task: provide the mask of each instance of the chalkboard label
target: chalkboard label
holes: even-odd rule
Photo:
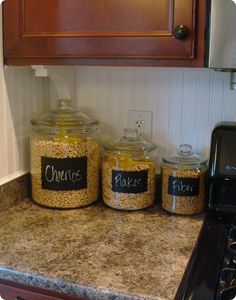
[[[147,191],[148,174],[148,170],[138,171],[126,171],[112,170],[112,191],[114,192],[127,193],[142,193]]]
[[[168,189],[168,194],[176,196],[197,196],[199,193],[199,178],[185,178],[169,176]]]
[[[42,189],[61,191],[87,189],[87,157],[65,158],[57,158],[41,157],[41,169]]]

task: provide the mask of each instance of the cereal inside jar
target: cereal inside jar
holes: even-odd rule
[[[202,159],[197,155],[192,153],[192,145],[184,144],[179,146],[179,149],[177,153],[167,158],[163,158],[162,169],[162,206],[166,211],[177,214],[183,214],[185,215],[201,213],[204,209],[205,201],[205,190],[206,160]]]
[[[52,111],[38,119],[30,120],[34,131],[31,140],[31,169],[32,191],[32,197],[35,202],[44,206],[56,208],[75,208],[88,205],[92,203],[98,199],[99,193],[100,157],[100,146],[98,140],[98,122],[79,112],[73,109],[71,100],[67,99],[58,99],[56,110]]]
[[[102,190],[104,203],[113,208],[124,210],[136,210],[146,208],[154,203],[155,193],[155,185],[156,165],[151,153],[156,149],[155,145],[146,141],[138,135],[137,129],[125,129],[123,137],[110,144],[104,146],[102,169]]]

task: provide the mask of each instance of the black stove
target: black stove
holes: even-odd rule
[[[231,223],[230,226],[228,233],[223,259],[222,268],[220,275],[219,285],[217,291],[216,298],[217,300],[221,300],[236,299],[236,219],[234,218]]]
[[[205,219],[193,252],[174,300],[236,300],[236,122],[224,122],[217,125],[212,133],[211,142],[211,146],[207,184],[207,211]]]

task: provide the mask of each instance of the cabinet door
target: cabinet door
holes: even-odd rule
[[[206,0],[199,1],[195,0],[49,0],[5,0],[3,12],[4,28],[4,55],[6,64],[23,64],[27,62],[33,64],[41,63],[50,64],[94,64],[141,64],[179,66],[203,66],[203,41],[205,26],[205,6]],[[176,28],[181,25],[186,29],[186,36],[175,36]]]
[[[76,297],[47,291],[42,289],[30,287],[22,284],[15,283],[13,282],[0,279],[0,299],[7,300],[87,300],[84,298]]]

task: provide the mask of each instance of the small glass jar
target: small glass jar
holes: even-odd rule
[[[102,169],[102,181],[103,201],[109,206],[117,209],[126,210],[136,210],[145,208],[153,204],[155,196],[155,185],[156,165],[151,153],[156,149],[155,145],[146,141],[138,135],[137,129],[124,129],[124,136],[110,144],[104,146]]]
[[[166,211],[177,214],[196,214],[202,212],[204,208],[205,196],[205,190],[206,160],[193,153],[191,145],[184,144],[179,146],[179,149],[177,153],[167,158],[163,158],[162,169],[162,206]]]
[[[59,99],[57,102],[57,109],[44,115],[40,118],[31,120],[33,131],[31,142],[31,168],[32,190],[32,197],[35,202],[44,206],[56,208],[74,208],[88,205],[97,200],[99,194],[100,152],[98,122],[87,116],[73,109],[71,99]]]

